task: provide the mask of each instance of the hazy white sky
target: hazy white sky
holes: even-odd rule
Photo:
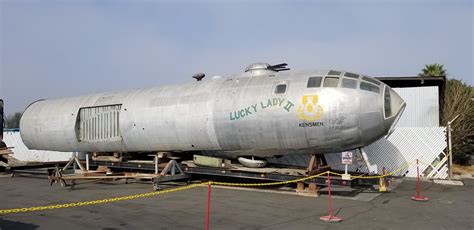
[[[288,63],[292,69],[340,69],[369,74],[373,76],[416,76],[426,63],[444,63],[450,77],[461,79],[470,84],[474,85],[473,66],[473,1],[448,0],[444,1],[279,1],[125,1],[44,1],[0,0],[0,95],[5,101],[7,114],[23,110],[32,101],[43,98],[54,98],[120,89],[139,88],[162,84],[192,81],[190,76],[197,72],[204,72],[208,76],[240,73],[251,62]]]

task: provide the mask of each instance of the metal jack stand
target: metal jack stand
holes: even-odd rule
[[[75,156],[71,158],[67,164],[62,168],[62,171],[64,171],[68,169],[72,164],[73,166],[74,170],[75,169],[77,165],[83,173],[84,172],[86,171],[86,168],[83,166],[78,157],[76,153]]]
[[[161,173],[153,177],[152,182],[153,186],[153,190],[155,190],[155,191],[160,189],[160,185],[158,185],[162,182],[165,182],[178,180],[185,179],[190,179],[190,176],[185,173],[182,169],[180,165],[175,159],[169,161],[165,167],[161,172]]]
[[[386,177],[383,177],[379,178],[379,192],[388,192],[388,182]],[[386,174],[386,170],[384,166],[382,169],[382,175],[385,175]]]
[[[312,154],[307,168],[307,174],[310,175],[314,174],[324,169],[329,169],[329,167],[327,165],[326,158],[325,160],[324,155],[320,154]]]
[[[50,181],[50,185],[51,187],[54,183],[58,183],[59,182],[62,188],[63,187],[68,186],[68,185],[64,179],[62,179],[62,169],[60,169],[58,165],[56,165],[54,170],[48,172],[48,180]]]
[[[63,172],[67,170],[72,166],[75,171],[77,165],[83,173],[84,172],[87,171],[82,164],[79,159],[76,153],[74,155],[65,166],[61,169],[56,165],[56,169],[54,171],[49,174],[48,178],[51,186],[55,183],[60,183],[61,187],[65,187],[69,185],[66,182],[62,177]],[[74,186],[74,180],[72,183],[73,183]]]
[[[325,169],[329,169],[329,165],[328,167],[327,164],[325,157],[321,154],[312,154],[307,168],[307,175],[312,175],[317,173]],[[309,182],[307,190],[305,187],[305,182],[299,181],[301,182],[297,182],[297,186],[296,193],[299,195],[313,197],[318,197],[319,195],[319,187],[314,183],[310,183]]]
[[[373,173],[377,174],[378,173],[378,169],[376,164],[374,164],[372,165],[369,161],[368,156],[364,150],[362,149],[364,148],[359,148],[359,150],[366,164],[367,168],[369,172],[369,173]]]

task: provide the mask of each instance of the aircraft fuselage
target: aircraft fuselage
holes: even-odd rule
[[[96,94],[70,98],[38,101],[27,108],[22,117],[20,130],[24,143],[32,149],[63,151],[110,152],[177,151],[213,151],[229,156],[253,156],[266,157],[277,155],[314,152],[319,153],[338,152],[365,146],[388,134],[403,111],[405,103],[390,87],[375,79],[359,74],[322,70],[295,72],[290,71],[280,72],[265,70],[256,70],[225,78],[216,78],[184,84]]]

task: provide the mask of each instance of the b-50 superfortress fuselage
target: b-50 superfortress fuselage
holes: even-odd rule
[[[205,151],[228,157],[246,156],[267,157],[277,155],[309,153],[330,153],[354,149],[368,145],[391,132],[404,109],[406,103],[390,87],[375,79],[364,75],[332,70],[320,70],[295,72],[262,63],[257,63],[248,67],[245,73],[226,78],[216,77],[184,84],[96,94],[70,98],[37,101],[29,106],[24,113],[20,125],[21,135],[25,144],[31,149],[63,151],[108,152],[150,152],[163,151],[172,152],[195,151]]]

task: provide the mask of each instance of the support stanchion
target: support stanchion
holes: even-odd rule
[[[341,222],[342,220],[342,218],[337,216],[333,216],[332,210],[331,191],[331,184],[330,177],[330,173],[328,170],[327,175],[328,193],[328,199],[329,215],[327,216],[321,216],[320,219],[322,221],[330,223],[334,223]]]
[[[388,190],[387,181],[386,177],[382,177],[380,178],[379,179],[379,192],[384,193],[382,192],[387,192]],[[385,175],[386,174],[386,170],[384,166],[382,170],[382,175]]]
[[[416,162],[417,168],[417,191],[416,196],[412,196],[411,199],[415,201],[428,201],[428,198],[424,196],[423,197],[420,193],[420,183],[419,166],[419,162],[417,158]]]
[[[209,230],[209,226],[210,210],[211,193],[211,187],[212,183],[210,181],[208,184],[208,196],[207,203],[206,220],[206,230]]]

